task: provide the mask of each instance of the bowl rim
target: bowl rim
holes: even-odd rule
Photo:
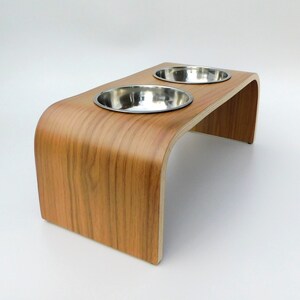
[[[171,66],[158,69],[154,71],[153,75],[156,79],[168,82],[183,84],[211,84],[220,83],[229,80],[231,77],[231,73],[229,72],[225,69],[212,67],[195,65],[177,65],[175,66]],[[223,79],[215,81],[205,82],[198,82],[194,81],[190,82],[179,81],[166,79],[163,78],[158,76],[157,73],[160,71],[174,69],[187,69],[189,68],[194,69],[198,69],[200,68],[212,70],[217,71],[221,71],[228,75],[227,76],[227,77]]]
[[[193,95],[189,92],[185,90],[169,86],[150,84],[130,84],[128,85],[123,85],[110,88],[102,91],[95,96],[93,100],[94,104],[104,109],[116,112],[124,113],[137,114],[152,114],[166,112],[178,110],[185,107],[189,105],[193,102],[194,98]],[[126,88],[141,88],[139,87],[154,88],[160,88],[174,90],[187,95],[188,99],[185,103],[173,108],[157,110],[151,110],[147,111],[143,110],[137,110],[133,111],[127,110],[117,109],[105,106],[98,101],[98,98],[105,93],[107,93],[117,89]]]

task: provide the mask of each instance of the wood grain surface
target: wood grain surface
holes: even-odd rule
[[[35,141],[35,152],[40,204],[42,217],[48,221],[134,256],[157,265],[162,258],[165,174],[168,157],[175,142],[187,131],[193,130],[252,143],[254,135],[259,85],[258,76],[254,73],[231,71],[231,79],[222,83],[202,85],[187,85],[164,82],[151,76],[156,69],[176,64],[165,63],[122,79],[101,86],[76,96],[58,102],[49,107],[41,117],[36,130]],[[93,103],[94,96],[109,88],[131,84],[152,84],[176,87],[190,92],[194,98],[193,103],[185,108],[171,112],[152,114],[128,114],[113,112],[100,108]]]

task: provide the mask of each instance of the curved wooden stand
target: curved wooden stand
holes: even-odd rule
[[[174,144],[185,132],[192,130],[251,143],[254,137],[259,85],[257,75],[253,73],[230,71],[232,78],[222,83],[202,85],[187,85],[162,82],[152,76],[154,70],[174,64],[165,63],[54,104],[45,111],[38,124],[35,139],[35,152],[41,212],[44,219],[95,240],[154,264],[158,264],[162,257],[164,206],[164,191],[166,167],[169,154]],[[102,91],[109,88],[128,84],[152,84],[172,86],[188,91],[194,96],[194,103],[177,111],[154,114],[130,114],[118,113],[99,108],[93,102],[93,98]]]

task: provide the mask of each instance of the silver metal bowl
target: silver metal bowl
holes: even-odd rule
[[[160,80],[177,83],[190,84],[201,84],[216,83],[225,81],[230,79],[231,75],[226,71],[219,69],[212,68],[208,67],[192,66],[173,66],[175,67],[170,67],[158,70],[154,73],[154,77]]]
[[[102,108],[114,111],[128,113],[155,113],[176,110],[184,107],[190,104],[193,100],[192,95],[182,90],[176,88],[156,85],[133,85],[129,86],[123,86],[110,89],[102,92],[95,98],[94,103]]]

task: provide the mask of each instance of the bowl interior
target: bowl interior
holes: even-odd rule
[[[182,90],[170,87],[147,85],[137,85],[133,86],[126,86],[114,88],[103,92],[95,98],[95,102],[97,105],[110,110],[133,113],[150,113],[167,111],[179,109],[191,103],[192,99],[191,95]]]
[[[159,70],[155,72],[154,76],[159,79],[171,82],[174,82],[190,84],[196,84],[215,83],[224,81],[230,78],[230,74],[223,70],[212,68],[192,66],[181,66],[179,67],[172,67]]]

